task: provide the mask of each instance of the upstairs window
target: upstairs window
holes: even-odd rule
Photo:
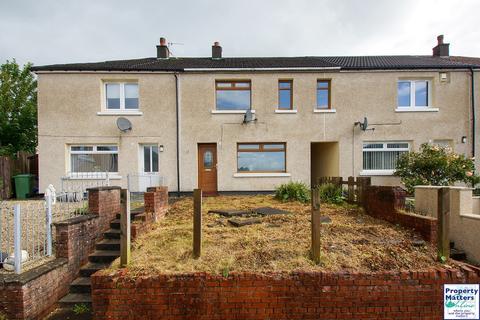
[[[293,109],[293,81],[291,80],[279,80],[278,85],[279,94],[278,101],[278,109],[283,110],[289,110]]]
[[[105,88],[106,98],[105,105],[107,110],[139,110],[139,98],[138,83],[130,83],[132,82],[124,83],[113,83],[105,83]]]
[[[317,83],[317,104],[316,108],[319,109],[330,109],[331,105],[331,99],[330,95],[331,91],[331,81],[329,80],[318,80]]]
[[[238,80],[232,81],[220,80],[222,81],[216,81],[216,110],[246,110],[251,109],[251,81]]]
[[[408,142],[368,142],[363,144],[363,171],[378,171],[387,173],[392,174],[396,168],[397,161],[402,154],[409,152],[410,147]]]
[[[429,95],[430,87],[430,82],[427,80],[402,80],[398,81],[397,88],[397,103],[399,108],[424,108],[430,106],[430,99]]]
[[[71,173],[80,173],[103,172],[118,173],[118,146],[114,145],[77,145],[75,146],[70,146],[70,169]]]

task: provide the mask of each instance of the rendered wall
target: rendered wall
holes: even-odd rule
[[[276,185],[292,180],[310,183],[311,142],[338,141],[339,155],[339,176],[358,176],[362,169],[362,141],[409,141],[415,150],[423,143],[433,140],[451,139],[458,153],[470,152],[470,138],[465,145],[460,142],[462,136],[470,136],[469,109],[469,74],[462,71],[450,71],[450,82],[439,83],[439,73],[434,71],[379,71],[375,72],[221,73],[183,73],[179,75],[181,136],[180,147],[181,191],[191,191],[197,187],[197,143],[217,143],[218,155],[218,186],[220,191],[255,190],[272,190]],[[164,145],[164,152],[160,153],[160,174],[165,177],[169,190],[176,191],[176,154],[175,79],[173,74],[147,73],[60,73],[56,74],[39,74],[39,131],[40,187],[42,191],[50,182],[59,185],[59,180],[68,170],[67,145],[72,144],[114,143],[119,145],[119,180],[112,180],[114,184],[126,186],[126,175],[139,172],[138,152],[140,143],[156,143]],[[287,142],[287,177],[236,177],[236,146],[237,142]],[[125,116],[133,122],[132,132],[121,134],[114,123],[117,117],[96,115],[102,108],[102,80],[139,80],[141,116]],[[256,110],[257,122],[242,125],[243,114],[215,114],[215,79],[250,79],[252,84],[252,109]],[[397,80],[402,79],[426,79],[432,82],[432,105],[440,112],[395,112],[397,101]],[[278,102],[278,79],[294,79],[293,102],[299,112],[292,114],[274,113]],[[332,79],[331,101],[336,113],[315,113],[317,79]],[[376,131],[353,130],[353,124],[367,116]],[[399,183],[399,178],[388,176],[374,176],[371,183],[386,185]]]

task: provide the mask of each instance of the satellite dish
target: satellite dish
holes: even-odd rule
[[[254,113],[249,109],[245,111],[244,118],[243,123],[245,124],[251,122],[253,122],[257,120]]]
[[[123,117],[119,117],[116,122],[118,129],[122,132],[126,132],[132,130],[132,126],[131,122],[127,119]]]
[[[374,128],[368,129],[368,121],[367,117],[364,117],[364,118],[363,122],[355,122],[355,125],[359,125],[360,129],[363,131],[372,130],[372,131],[376,129]]]

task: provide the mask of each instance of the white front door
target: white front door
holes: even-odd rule
[[[159,183],[157,181],[159,178],[159,149],[158,145],[144,144],[146,145],[141,145],[140,156],[140,165],[141,169],[140,171],[138,185],[141,192],[145,192],[148,187],[155,186]]]

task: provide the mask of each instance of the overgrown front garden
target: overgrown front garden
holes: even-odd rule
[[[357,271],[364,272],[393,270],[422,269],[437,265],[435,248],[423,241],[414,232],[371,217],[365,214],[362,208],[346,204],[322,204],[321,210],[324,223],[322,227],[321,264],[315,265],[310,258],[311,224],[311,207],[309,203],[293,202],[282,202],[269,195],[258,195],[254,196],[222,196],[203,199],[202,217],[203,243],[202,256],[195,260],[192,253],[192,235],[193,201],[191,197],[184,197],[173,204],[167,214],[166,218],[157,223],[152,231],[140,236],[135,242],[128,274],[157,273],[181,273],[202,271],[226,276],[233,271],[267,272],[278,271],[313,271],[317,270],[334,271]],[[234,209],[239,210],[259,208],[268,207],[284,210],[291,213],[237,218],[237,220],[258,220],[253,224],[237,227],[230,222],[231,218],[208,212],[214,210]],[[113,269],[119,265],[118,261],[113,264]]]

